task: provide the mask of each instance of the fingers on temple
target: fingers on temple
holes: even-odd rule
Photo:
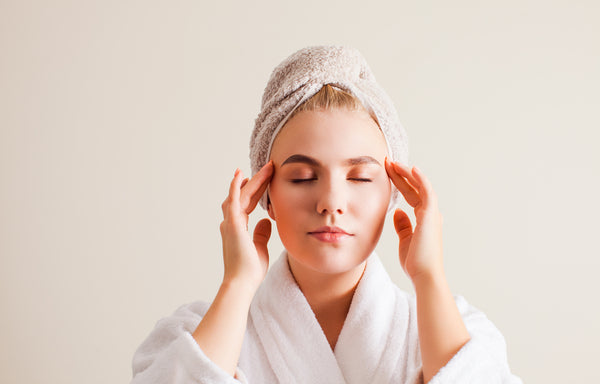
[[[413,167],[411,173],[417,181],[419,185],[419,192],[426,204],[437,204],[437,198],[432,186],[430,182],[421,170],[417,167]]]
[[[403,168],[398,167],[396,163],[386,159],[386,169],[389,176],[398,190],[400,191],[408,203],[413,207],[417,205],[421,202],[421,198],[417,189],[413,183],[416,183],[412,175]]]
[[[273,166],[272,161],[270,161],[262,167],[243,187],[241,193],[241,203],[248,214],[253,210],[265,191],[273,175]]]
[[[398,162],[393,162],[393,167],[396,172],[408,180],[408,182],[415,190],[419,191],[420,189],[420,183],[414,176],[411,171],[411,169],[409,166],[402,164]]]

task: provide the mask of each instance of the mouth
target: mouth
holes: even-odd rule
[[[317,229],[307,233],[310,235],[320,241],[329,243],[333,243],[338,242],[351,237],[353,235],[338,227],[323,226]]]

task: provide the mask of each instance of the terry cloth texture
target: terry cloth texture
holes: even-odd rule
[[[226,372],[208,358],[191,335],[209,308],[209,303],[197,302],[182,307],[171,316],[161,320],[135,353],[133,360],[133,384],[211,384],[224,383],[269,384],[273,383],[348,384],[386,384],[390,383],[411,384],[423,384],[422,365],[419,342],[416,301],[414,296],[399,289],[391,280],[375,252],[369,258],[363,275],[355,291],[349,311],[334,349],[331,348],[311,308],[289,269],[287,250],[270,268],[250,307],[247,327],[235,377]],[[480,311],[471,305],[461,296],[453,296],[471,338],[430,381],[429,384],[522,384],[521,380],[512,374],[508,365],[505,340],[494,324]]]
[[[250,142],[250,155],[252,175],[256,174],[268,161],[274,139],[294,110],[320,90],[324,85],[329,84],[352,94],[357,97],[368,111],[374,114],[387,142],[389,157],[404,164],[408,164],[408,140],[406,132],[399,120],[397,112],[390,98],[379,85],[365,59],[357,49],[343,46],[312,46],[300,50],[294,53],[277,66],[272,73],[263,94],[260,114],[256,119]],[[394,209],[400,195],[394,185],[388,212]],[[266,191],[260,201],[262,208],[267,209]]]

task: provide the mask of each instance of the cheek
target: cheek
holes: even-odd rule
[[[288,217],[298,215],[298,213],[308,202],[308,197],[306,192],[294,185],[279,178],[274,178],[271,182],[269,188],[269,195],[272,207],[278,221],[280,220],[284,221]]]
[[[362,211],[371,212],[375,215],[379,216],[382,210],[386,213],[391,196],[391,186],[389,181],[381,180],[377,180],[364,187],[356,189],[353,193],[353,201],[355,206]]]
[[[355,201],[359,201],[354,206],[355,217],[359,218],[360,222],[360,232],[363,243],[362,244],[374,247],[379,240],[384,226],[388,207],[391,196],[390,184],[383,182],[362,192]]]

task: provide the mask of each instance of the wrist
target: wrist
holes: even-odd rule
[[[228,292],[226,293],[234,295],[237,297],[251,301],[258,288],[261,283],[252,279],[240,277],[224,277],[221,283],[219,291]]]
[[[414,287],[417,294],[423,291],[441,287],[446,287],[447,285],[446,277],[443,268],[434,270],[420,273],[417,275],[411,277],[412,282]]]

